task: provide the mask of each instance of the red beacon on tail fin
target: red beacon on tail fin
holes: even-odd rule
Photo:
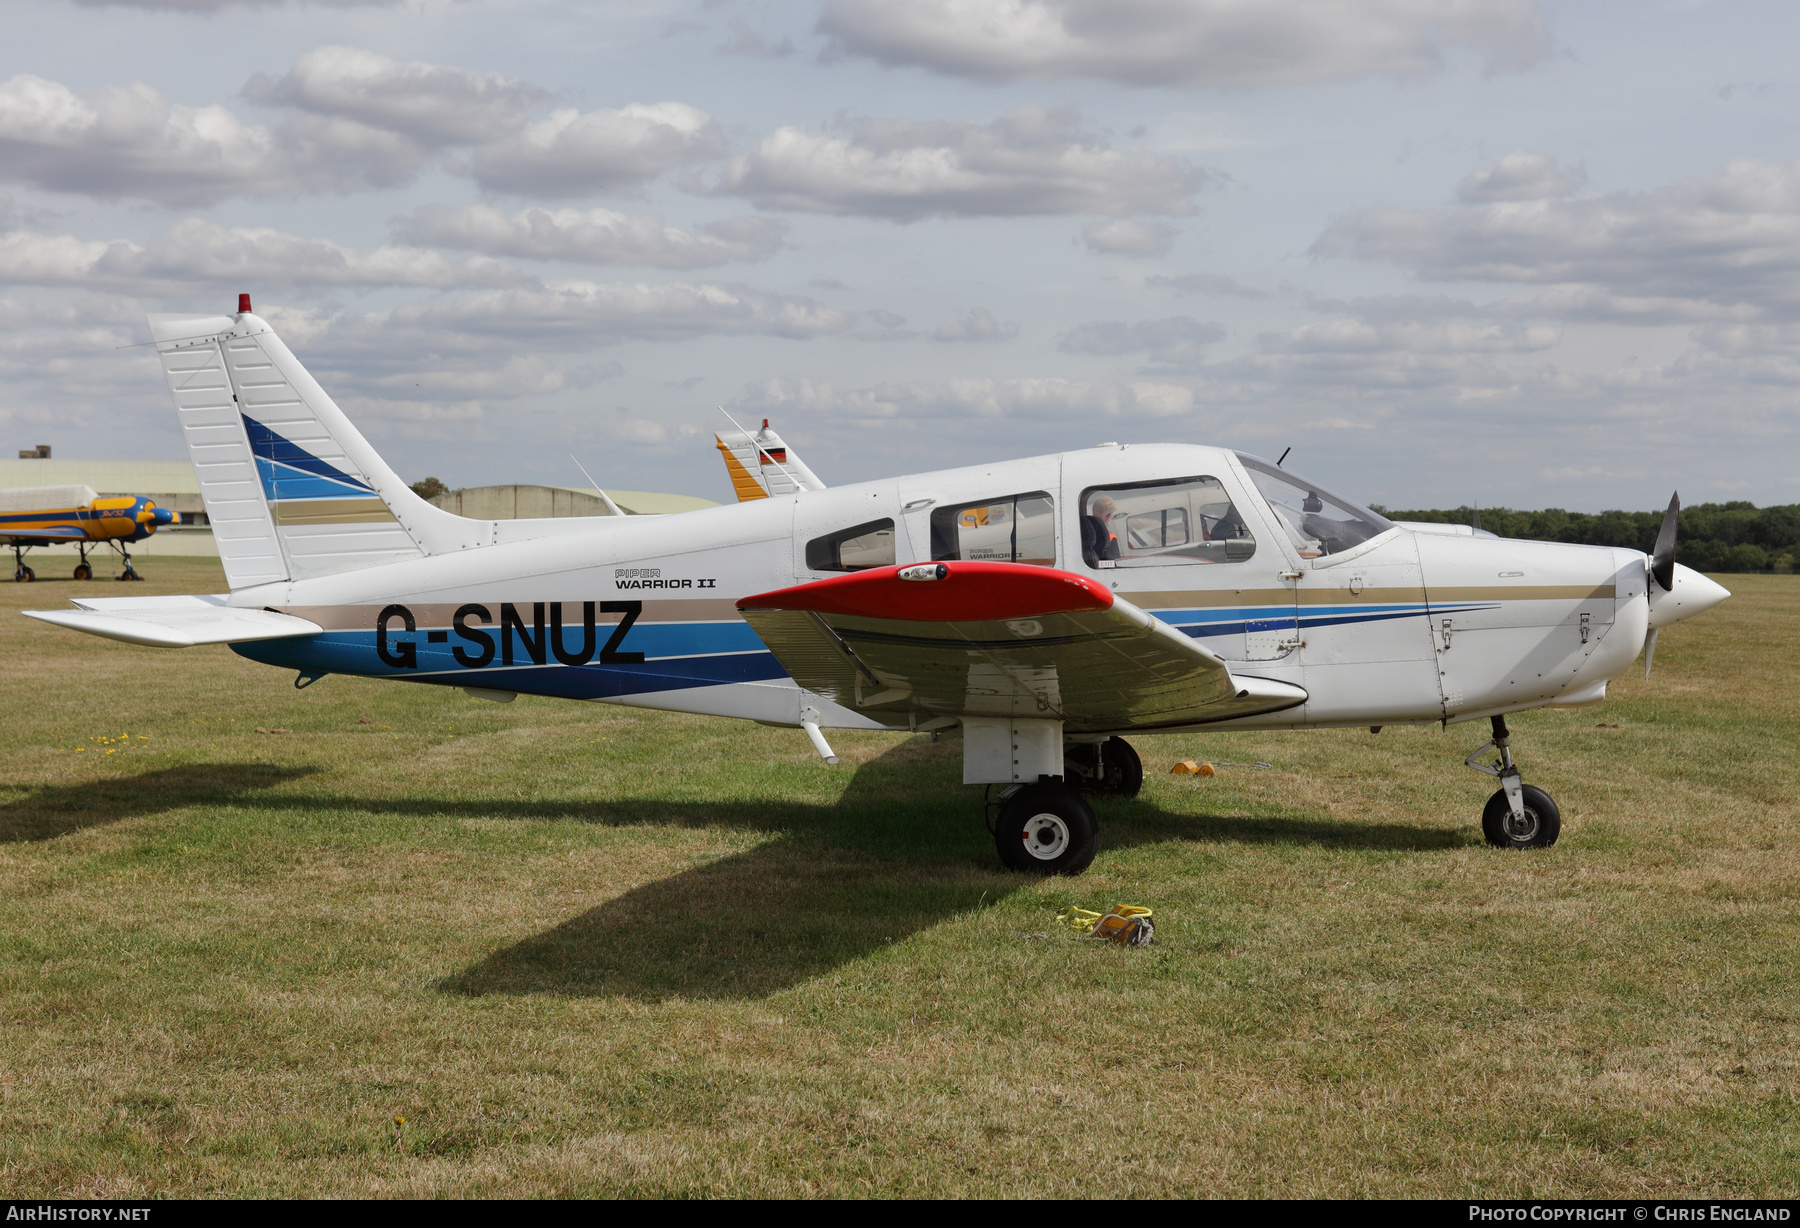
[[[245,314],[252,312],[251,301],[251,296],[247,293],[240,293],[238,297],[238,313]]]

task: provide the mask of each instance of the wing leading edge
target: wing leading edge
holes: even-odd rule
[[[798,685],[892,726],[921,727],[942,718],[1007,717],[1061,720],[1070,733],[1158,728],[1213,722],[1295,707],[1308,698],[1303,688],[1272,680],[1234,676],[1225,661],[1095,581],[1064,571],[1013,563],[948,562],[872,569],[745,598],[736,606]]]

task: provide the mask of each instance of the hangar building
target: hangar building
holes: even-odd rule
[[[51,459],[48,446],[22,451],[18,459],[0,459],[0,489],[86,484],[101,495],[145,495],[158,505],[181,513],[183,525],[164,529],[130,548],[135,558],[159,555],[218,555],[192,466],[188,461],[138,461]],[[611,514],[595,489],[534,485],[496,485],[453,490],[430,501],[465,517],[492,519],[607,515]],[[669,514],[717,505],[713,501],[686,495],[607,489],[607,494],[624,513],[635,515]],[[74,555],[73,545],[36,548]]]

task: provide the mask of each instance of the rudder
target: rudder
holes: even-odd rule
[[[491,526],[451,514],[422,500],[391,470],[265,321],[248,310],[234,316],[152,315],[148,318],[231,589],[318,576],[483,545],[491,539]]]

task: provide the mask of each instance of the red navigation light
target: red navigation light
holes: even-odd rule
[[[769,429],[769,419],[764,418],[762,422],[762,429],[766,430]]]
[[[250,294],[246,293],[241,293],[238,297],[238,310],[239,314],[248,313],[252,311]]]

